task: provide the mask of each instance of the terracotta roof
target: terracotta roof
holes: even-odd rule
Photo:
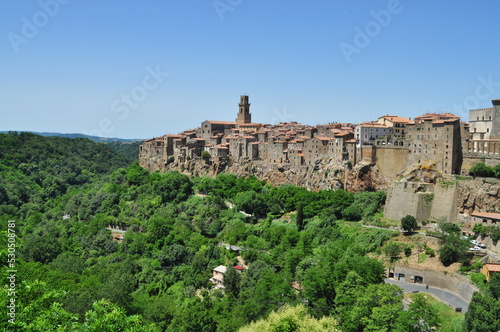
[[[386,125],[378,123],[362,123],[358,126],[362,127],[367,128],[389,128]]]
[[[245,123],[243,124],[239,124],[240,127],[250,126],[254,127],[255,126],[260,126],[263,124],[257,123]]]
[[[342,132],[334,135],[337,136],[343,136],[351,134],[348,132]]]
[[[397,123],[409,123],[411,120],[407,118],[403,117],[388,115],[386,115],[381,117],[378,119],[383,118],[392,122]]]
[[[500,272],[500,264],[496,263],[486,263],[484,266],[488,271],[493,272]]]
[[[484,218],[500,220],[500,213],[481,212],[480,212],[475,212],[471,213],[471,216],[474,216]]]
[[[331,139],[328,137],[321,137],[315,136],[317,137],[313,137],[323,141],[325,140],[329,141]]]
[[[232,124],[236,125],[237,123],[238,122],[224,121],[214,121],[208,120],[207,122],[211,123],[212,124]]]

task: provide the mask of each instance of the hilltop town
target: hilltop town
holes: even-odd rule
[[[332,123],[313,126],[292,122],[282,122],[276,125],[253,123],[248,96],[241,96],[236,121],[205,121],[197,128],[184,131],[176,135],[169,134],[145,141],[140,148],[140,164],[151,171],[178,168],[188,162],[197,161],[210,166],[206,169],[215,173],[222,171],[229,165],[254,161],[266,166],[273,165],[283,169],[316,169],[325,161],[340,171],[351,169],[358,164],[375,166],[387,185],[399,176],[420,170],[431,171],[433,175],[426,182],[433,182],[436,176],[467,174],[468,169],[477,162],[484,162],[488,165],[498,164],[500,160],[500,99],[493,100],[491,108],[470,110],[469,124],[451,113],[427,113],[410,119],[396,115],[382,115],[375,121],[358,123]],[[342,186],[347,185],[340,180]]]
[[[277,185],[289,183],[306,187],[310,189],[345,189],[350,191],[387,190],[387,200],[384,215],[388,218],[397,220],[408,214],[414,215],[420,220],[444,220],[465,222],[467,228],[471,229],[476,219],[481,217],[481,213],[494,213],[484,220],[488,223],[500,221],[499,205],[500,199],[498,181],[457,181],[468,175],[470,168],[480,162],[492,167],[500,163],[500,99],[492,100],[492,108],[469,110],[469,124],[458,116],[448,113],[427,113],[410,119],[396,115],[382,115],[375,121],[356,123],[332,123],[313,126],[292,122],[282,122],[275,125],[252,122],[249,97],[245,95],[240,97],[239,107],[235,121],[219,121],[205,120],[198,128],[187,130],[175,135],[168,134],[145,141],[140,147],[139,160],[141,166],[151,171],[177,170],[187,174],[215,176],[221,172],[233,173],[239,176],[253,175]]]

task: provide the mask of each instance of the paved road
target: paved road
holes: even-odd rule
[[[416,291],[423,293],[428,293],[433,295],[437,298],[442,302],[454,308],[462,308],[462,312],[465,313],[468,309],[469,303],[465,301],[457,296],[447,291],[438,288],[430,287],[429,286],[427,290],[425,285],[409,283],[395,280],[391,279],[385,279],[386,284],[387,283],[396,285],[402,288],[405,293],[410,293]]]

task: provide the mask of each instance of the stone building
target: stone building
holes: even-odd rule
[[[377,145],[387,141],[387,136],[390,134],[391,130],[389,127],[384,124],[377,122],[371,121],[373,122],[363,122],[355,127],[355,139],[356,137],[358,147],[365,145]]]
[[[384,177],[394,178],[408,168],[424,168],[436,170],[446,174],[460,174],[464,153],[477,159],[485,156],[497,156],[500,160],[500,138],[496,138],[495,133],[500,133],[496,126],[496,119],[500,119],[500,100],[493,100],[494,107],[485,111],[471,109],[471,118],[475,116],[476,137],[481,137],[481,140],[469,139],[468,124],[461,122],[459,117],[448,113],[429,113],[416,117],[412,120],[394,115],[386,115],[379,117],[377,121],[363,122],[356,126],[345,123],[332,123],[314,126],[305,125],[295,122],[281,122],[277,125],[253,123],[248,96],[240,96],[236,121],[204,121],[198,128],[145,141],[140,148],[140,164],[151,170],[165,169],[170,162],[182,163],[189,159],[201,159],[202,151],[208,151],[211,157],[208,163],[229,159],[236,161],[240,159],[302,167],[316,166],[320,159],[337,164],[341,167],[347,162],[354,166],[358,163],[376,163]]]
[[[490,166],[494,166],[500,163],[500,99],[492,100],[493,108],[475,109],[469,111],[470,131],[470,139],[464,142],[464,161],[466,170],[471,167],[476,163],[482,162]]]
[[[448,113],[439,114],[433,113],[427,113],[414,119],[413,123],[406,124],[407,131],[405,141],[405,146],[409,149],[408,162],[417,167],[439,170],[446,174],[460,174],[462,163],[462,133],[464,130],[459,117]]]
[[[236,121],[238,125],[247,124],[252,122],[251,119],[249,97],[244,95],[240,97],[239,110]]]

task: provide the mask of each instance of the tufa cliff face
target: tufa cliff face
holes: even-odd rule
[[[332,158],[326,158],[318,159],[313,166],[292,166],[288,164],[275,164],[241,158],[235,161],[228,159],[218,162],[207,162],[193,159],[183,163],[175,162],[168,164],[162,168],[163,171],[174,170],[192,176],[208,176],[213,177],[222,172],[232,173],[238,176],[247,176],[252,175],[261,180],[266,180],[274,185],[291,184],[305,187],[310,190],[331,189],[339,189],[343,188],[353,192],[383,190],[391,183],[390,179],[383,177],[374,163],[360,163],[353,167],[348,164],[342,164]],[[143,164],[141,165],[150,171],[159,169],[158,165]]]
[[[460,181],[458,186],[458,199],[459,213],[468,215],[474,211],[487,212],[493,212],[500,213],[500,181],[495,179],[474,179],[476,180],[464,181]]]

